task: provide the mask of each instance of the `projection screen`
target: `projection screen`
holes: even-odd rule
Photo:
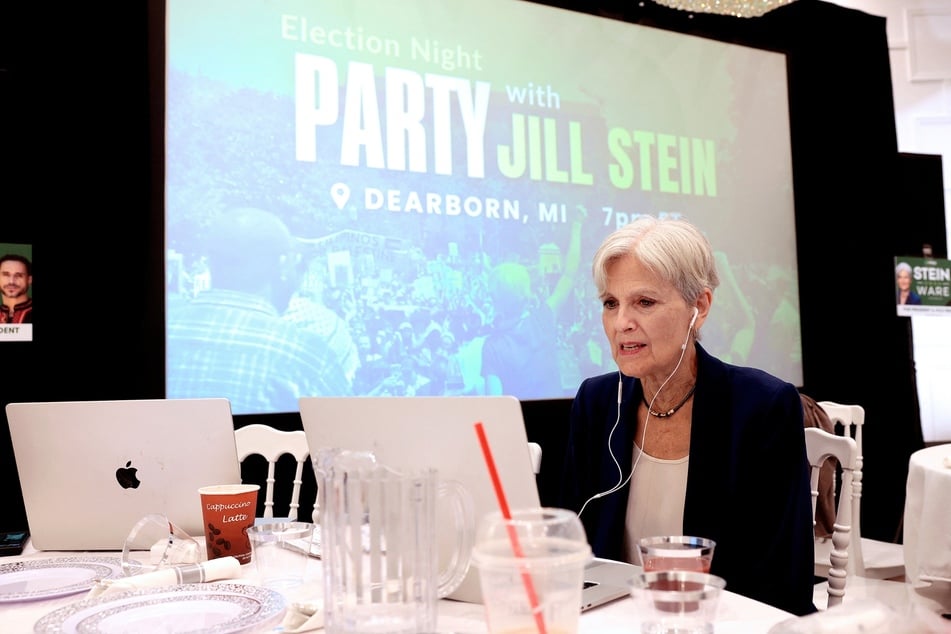
[[[593,252],[606,234],[641,214],[683,216],[703,228],[717,251],[721,282],[700,343],[723,360],[762,368],[800,386],[802,381],[795,229],[785,55],[516,0],[352,0],[348,1],[168,0],[166,54],[166,396],[227,396],[235,414],[297,411],[296,397],[331,393],[420,395],[506,393],[524,400],[571,398],[583,377],[615,370],[603,331],[590,268]],[[292,275],[255,268],[256,257],[266,255],[268,234],[242,235],[240,222],[224,232],[216,228],[238,208],[262,209],[280,219],[294,238]],[[276,354],[300,330],[320,368],[295,375],[305,363],[267,365],[253,357],[266,347]],[[242,317],[258,304],[274,327]],[[229,260],[214,257],[229,248],[240,252]],[[243,388],[251,374],[256,390]]]

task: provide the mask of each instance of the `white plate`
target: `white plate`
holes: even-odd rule
[[[254,585],[206,583],[137,590],[99,598],[82,600],[49,613],[35,623],[34,632],[45,634],[109,634],[123,632],[140,632],[159,631],[169,634],[230,634],[259,629],[266,625],[279,622],[286,610],[284,595],[266,588]]]
[[[45,559],[23,560],[0,565],[0,603],[27,601],[51,598],[73,594],[88,590],[99,580],[121,576],[121,561],[117,558],[95,557],[62,557]]]

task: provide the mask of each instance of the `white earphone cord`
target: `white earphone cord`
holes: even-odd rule
[[[681,354],[675,367],[655,393],[648,406],[648,413],[645,417],[645,421],[640,444],[640,449],[634,462],[630,473],[627,478],[623,478],[623,472],[619,462],[613,452],[611,442],[614,432],[619,424],[621,409],[622,376],[620,370],[618,373],[619,377],[618,388],[618,405],[616,419],[609,433],[607,445],[609,454],[619,473],[619,482],[609,489],[596,494],[587,499],[578,513],[579,518],[590,502],[615,492],[626,486],[632,477],[643,451],[643,446],[650,417],[649,413],[658,395],[677,371],[682,363],[686,350],[686,346],[691,334],[693,324],[696,318],[696,313],[690,323],[685,344],[681,348]]]

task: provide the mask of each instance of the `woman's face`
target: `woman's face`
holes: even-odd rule
[[[615,361],[623,374],[641,378],[656,377],[659,382],[665,380],[680,359],[683,344],[687,342],[689,326],[693,312],[673,286],[652,273],[632,256],[626,256],[611,263],[607,268],[607,283],[602,298],[602,322]]]
[[[897,284],[898,288],[903,291],[909,290],[911,286],[911,272],[903,270],[898,272],[896,276]]]

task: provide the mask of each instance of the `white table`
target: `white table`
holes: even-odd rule
[[[906,497],[903,524],[903,544],[906,579],[916,587],[920,593],[940,603],[945,611],[951,611],[951,444],[941,444],[916,451],[910,456],[906,488]]]
[[[722,596],[716,627],[716,634],[765,634],[774,624],[794,616],[784,611],[731,592],[727,592]],[[636,606],[632,600],[622,599],[582,613],[579,634],[606,634],[639,632],[640,622]],[[27,634],[33,631],[33,624],[47,613],[84,598],[85,592],[74,595],[44,600],[0,605],[0,630],[5,634]],[[482,605],[443,600],[439,604],[438,632],[460,634],[486,634],[486,629]],[[21,556],[0,558],[0,564],[25,559],[57,557],[74,557],[80,555],[118,557],[117,552],[38,552],[29,545]],[[320,561],[313,559],[308,570],[305,592],[321,594]],[[228,581],[228,583],[257,583],[253,563],[242,567],[242,578]]]

